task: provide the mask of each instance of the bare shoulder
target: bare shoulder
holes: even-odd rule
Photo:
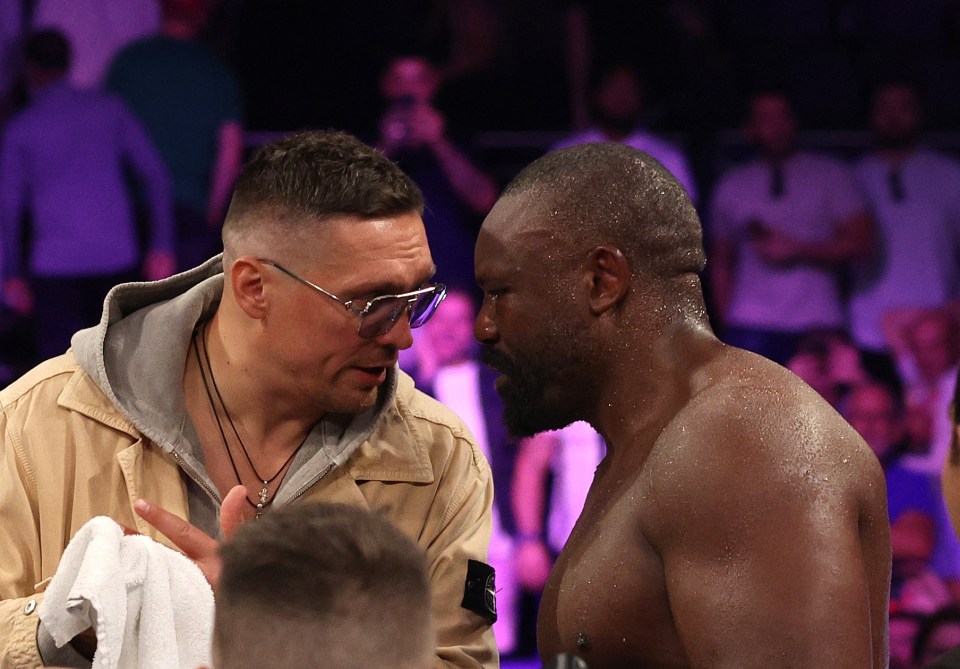
[[[746,352],[728,348],[693,375],[689,397],[660,434],[645,464],[636,495],[646,502],[640,515],[641,533],[661,558],[675,621],[693,664],[736,666],[883,666],[890,567],[890,548],[883,474],[878,462],[862,439],[822,398],[787,370]]]
[[[677,490],[693,490],[707,502],[715,498],[727,499],[735,489],[758,503],[771,499],[830,503],[853,511],[865,505],[880,505],[885,497],[882,469],[870,449],[848,423],[829,404],[791,372],[761,357],[733,349],[716,360],[704,376],[705,380],[692,388],[690,399],[665,428],[651,454],[651,467],[656,467],[657,476],[677,484]]]

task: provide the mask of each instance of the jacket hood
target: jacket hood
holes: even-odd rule
[[[219,304],[223,289],[222,256],[216,256],[200,266],[158,282],[140,282],[117,285],[107,294],[99,324],[74,334],[71,344],[78,363],[123,415],[145,436],[165,451],[177,455],[211,490],[215,490],[205,472],[198,438],[185,410],[182,380],[193,332],[198,323],[212,316]],[[353,417],[345,429],[325,419],[317,424],[295,458],[277,497],[278,502],[295,497],[332,467],[342,465],[369,436],[396,395],[398,371],[391,368],[373,407]]]

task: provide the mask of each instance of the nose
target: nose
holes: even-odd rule
[[[497,327],[490,313],[490,307],[486,298],[483,303],[474,322],[474,326],[473,333],[476,340],[482,343],[494,343],[499,339],[499,335]]]
[[[410,348],[413,344],[413,338],[410,323],[410,317],[409,310],[404,309],[401,314],[390,330],[376,338],[377,343],[386,346],[393,346],[400,350],[404,350]]]

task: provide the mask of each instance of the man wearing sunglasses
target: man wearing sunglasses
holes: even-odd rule
[[[236,528],[282,506],[309,501],[343,502],[376,510],[419,544],[427,558],[437,630],[436,667],[494,667],[497,659],[490,624],[496,616],[492,570],[484,564],[491,526],[492,485],[489,468],[462,422],[451,412],[419,392],[396,367],[398,352],[412,344],[411,330],[427,321],[445,296],[444,286],[432,282],[434,267],[421,219],[422,197],[414,183],[385,157],[346,134],[313,132],[291,136],[257,152],[238,179],[223,229],[224,254],[194,269],[158,283],[118,285],[108,296],[100,325],[75,334],[70,352],[40,365],[0,395],[0,664],[81,666],[94,649],[91,629],[59,648],[36,612],[43,594],[33,586],[53,576],[65,544],[88,519],[101,514],[175,547],[195,561],[215,588],[219,575],[218,543]]]

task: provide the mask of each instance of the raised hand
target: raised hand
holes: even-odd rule
[[[219,579],[221,568],[221,561],[219,555],[219,542],[185,520],[157,505],[139,498],[134,505],[135,512],[163,534],[185,555],[196,563],[211,586],[215,589]],[[225,497],[221,506],[220,517],[221,530],[225,540],[229,540],[239,526],[253,518],[253,514],[246,503],[247,491],[244,486],[238,485],[231,489]]]

